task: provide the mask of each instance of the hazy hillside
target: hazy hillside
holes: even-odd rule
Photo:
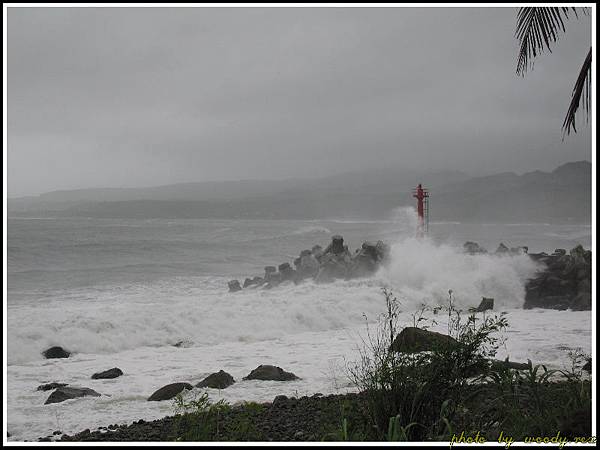
[[[394,208],[414,204],[410,191],[420,181],[431,190],[431,220],[447,220],[488,222],[565,222],[589,223],[591,219],[591,162],[581,161],[566,164],[549,173],[537,171],[524,174],[504,173],[483,177],[470,178],[463,173],[450,171],[430,174],[405,172],[388,169],[363,171],[310,180],[252,181],[193,183],[135,189],[96,189],[51,192],[38,197],[9,200],[9,215],[21,215],[150,218],[295,218],[299,219],[338,218],[374,219],[387,217]]]

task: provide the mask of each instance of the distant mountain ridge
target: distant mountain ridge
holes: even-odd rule
[[[431,190],[431,220],[440,220],[513,222],[517,221],[540,222],[564,222],[590,223],[591,219],[591,164],[588,160],[563,164],[551,172],[534,171],[519,175],[509,172],[481,177],[470,177],[462,172],[450,171],[431,173],[385,169],[360,171],[316,179],[270,180],[252,180],[177,184],[147,188],[109,189],[92,189],[50,192],[37,197],[9,199],[9,215],[22,215],[133,218],[263,218],[286,219],[378,219],[388,217],[395,207],[414,205],[411,190],[420,182]]]

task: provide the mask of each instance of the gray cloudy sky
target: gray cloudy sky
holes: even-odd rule
[[[543,54],[524,78],[516,76],[515,8],[388,8],[7,8],[8,193],[11,197],[69,188],[147,186],[180,182],[231,179],[313,177],[363,168],[393,166],[424,170],[459,169],[475,175],[510,170],[520,173],[535,169],[550,170],[564,162],[591,158],[591,127],[582,122],[580,131],[561,142],[561,126],[576,76],[591,43],[591,17],[572,18],[552,54]]]

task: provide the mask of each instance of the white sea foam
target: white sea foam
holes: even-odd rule
[[[567,363],[565,348],[581,347],[589,354],[591,347],[591,315],[587,312],[523,310],[524,280],[535,272],[537,266],[525,256],[464,255],[461,247],[425,239],[414,239],[416,217],[413,208],[396,209],[390,221],[380,221],[392,243],[390,264],[372,277],[318,285],[312,282],[285,284],[271,290],[249,289],[234,293],[227,292],[227,278],[207,276],[169,276],[142,282],[125,276],[112,284],[95,282],[93,269],[71,275],[78,280],[88,276],[94,278],[82,287],[76,283],[62,289],[48,288],[43,284],[35,285],[35,301],[31,301],[27,285],[19,292],[25,300],[7,302],[8,429],[16,439],[35,439],[57,429],[70,433],[107,424],[162,417],[173,412],[171,402],[146,402],[146,398],[160,386],[176,381],[198,382],[208,373],[222,369],[231,373],[238,382],[226,390],[210,394],[215,399],[269,401],[276,395],[300,395],[349,389],[343,365],[358,358],[357,349],[365,332],[364,315],[372,322],[385,310],[381,287],[390,287],[402,304],[401,324],[411,323],[411,314],[423,303],[443,303],[451,289],[459,307],[477,306],[482,296],[495,297],[495,309],[508,311],[507,343],[498,356],[521,362],[528,358],[558,368]],[[225,243],[234,235],[241,254],[230,255],[231,247],[224,247],[224,254],[238,264],[279,240],[299,239],[299,251],[306,243],[338,230],[325,221],[326,227],[282,224],[267,238],[269,226],[246,229],[231,222],[231,230],[221,224],[203,231],[203,222],[189,224],[193,230],[176,238],[184,240],[202,236],[222,236]],[[56,381],[90,387],[105,395],[98,398],[85,398],[44,406],[48,393],[35,391],[36,385]],[[288,383],[241,381],[242,377],[259,364],[276,364],[299,375],[302,379]],[[155,252],[135,254],[124,262],[144,262],[170,252],[176,245],[171,239]],[[29,235],[23,235],[23,243],[8,260],[30,269],[29,252]],[[40,352],[53,345],[60,345],[75,353],[66,360],[44,360]],[[117,366],[126,374],[114,380],[90,380],[91,373]],[[220,243],[193,252],[210,261],[221,259]],[[65,255],[62,267],[66,275],[82,250]],[[136,241],[140,232],[147,242],[155,242],[142,226],[129,239]],[[118,244],[128,251],[140,251],[119,235]],[[71,235],[59,249],[73,251]],[[178,341],[186,341],[186,349],[171,346]],[[104,263],[122,264],[114,255]],[[51,252],[47,260],[56,261],[60,255]],[[258,246],[247,246],[246,242],[262,241]],[[159,259],[156,263],[169,265],[172,261]],[[94,252],[93,267],[99,265]],[[188,253],[175,253],[179,259]],[[370,236],[371,227],[363,233]]]
[[[471,256],[452,246],[435,244],[427,239],[405,238],[392,245],[391,263],[371,279],[341,280],[321,286],[309,281],[299,285],[285,284],[270,290],[248,289],[235,293],[226,292],[226,279],[218,277],[178,277],[146,284],[131,284],[126,286],[73,290],[67,293],[56,293],[48,301],[34,305],[17,305],[8,308],[8,364],[17,364],[42,358],[40,352],[52,345],[60,345],[71,351],[90,354],[109,353],[146,346],[163,346],[186,340],[202,345],[226,342],[252,342],[278,338],[284,335],[338,329],[361,323],[364,314],[373,318],[382,312],[380,287],[390,286],[406,310],[414,310],[422,304],[438,304],[445,301],[451,288],[460,307],[476,306],[483,296],[495,298],[497,308],[520,308],[524,300],[524,280],[535,272],[536,265],[526,256],[502,257],[491,255]]]

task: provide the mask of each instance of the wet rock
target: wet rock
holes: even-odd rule
[[[267,266],[263,269],[265,269],[265,279],[268,279],[268,276],[271,274],[275,273],[277,270],[278,269],[274,266]]]
[[[464,252],[472,255],[479,254],[483,254],[487,253],[487,250],[479,245],[478,243],[470,241],[466,241],[463,245]]]
[[[556,249],[553,255],[541,256],[537,255],[532,258],[542,264],[544,268],[533,278],[527,281],[525,288],[526,292],[524,308],[528,309],[538,307],[556,309],[590,310],[592,301],[591,294],[591,252],[578,245],[567,254],[563,249]]]
[[[234,378],[228,373],[222,370],[218,371],[220,372],[210,374],[210,375],[196,385],[196,387],[203,388],[207,387],[217,389],[224,389],[235,383]]]
[[[113,368],[112,368],[102,372],[94,373],[91,378],[94,379],[109,379],[116,378],[124,374],[123,373],[119,368],[115,367]]]
[[[474,309],[475,312],[482,312],[488,310],[493,310],[494,304],[494,300],[495,299],[491,298],[482,297],[482,300],[477,308]]]
[[[336,255],[339,254],[343,253],[347,251],[347,247],[344,246],[344,240],[342,236],[340,235],[334,235],[333,237],[332,235],[332,240],[328,247],[325,249],[324,254],[326,254],[331,253]]]
[[[189,340],[181,340],[172,345],[178,348],[188,348],[192,346],[193,346],[193,342]]]
[[[67,383],[63,383],[53,382],[51,383],[45,384],[38,386],[36,390],[39,391],[46,391],[55,389],[69,385]]]
[[[296,270],[292,269],[289,263],[283,263],[278,266],[279,272],[281,275],[281,281],[295,280],[296,278]]]
[[[44,404],[49,404],[61,402],[71,399],[80,397],[89,396],[99,397],[101,394],[89,388],[64,387],[60,387],[53,391],[50,395]]]
[[[253,279],[249,278],[244,279],[243,288],[246,288],[254,284],[254,283]]]
[[[232,280],[228,282],[229,292],[236,292],[242,290],[242,288],[238,280]]]
[[[305,250],[301,252],[300,259],[300,263],[297,269],[298,275],[301,279],[313,277],[317,275],[320,267],[319,261],[317,259],[310,250]]]
[[[179,383],[174,383],[164,386],[153,393],[147,400],[150,401],[158,401],[169,400],[173,398],[178,394],[184,390],[190,390],[194,388],[191,384],[183,382],[177,382]]]
[[[46,350],[42,353],[45,358],[48,359],[63,358],[67,358],[70,356],[70,352],[66,351],[62,347],[58,346],[54,346]]]
[[[243,378],[245,380],[264,380],[285,381],[289,381],[299,379],[294,373],[284,371],[282,368],[276,366],[270,365],[259,365],[256,369],[252,370],[250,374]]]
[[[397,352],[412,353],[435,350],[435,349],[458,345],[458,341],[451,337],[451,336],[414,327],[406,327],[395,338],[391,345],[390,350]]]
[[[281,283],[282,279],[282,275],[278,272],[274,272],[276,273],[270,273],[267,280],[267,278],[265,278],[267,281],[265,285],[264,286],[265,289],[269,289],[276,286]]]
[[[348,273],[349,278],[369,276],[374,274],[379,269],[381,265],[389,256],[389,247],[383,241],[379,241],[375,244],[371,242],[364,242],[361,247],[355,254],[352,259]]]

